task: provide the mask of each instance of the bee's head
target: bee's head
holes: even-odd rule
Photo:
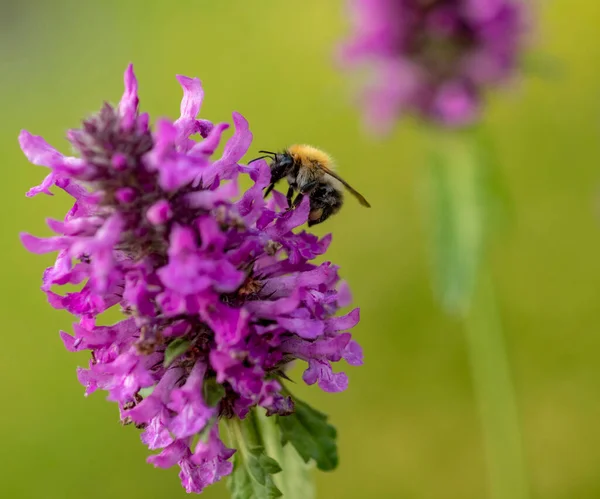
[[[294,165],[294,160],[290,154],[286,152],[274,154],[271,164],[270,162],[271,174],[271,181],[276,182],[282,179],[288,175],[291,171]]]
[[[264,155],[254,159],[250,163],[260,159],[269,158],[271,161],[269,165],[271,170],[271,182],[275,183],[288,175],[294,167],[294,158],[286,151],[278,153],[267,151],[258,151]]]

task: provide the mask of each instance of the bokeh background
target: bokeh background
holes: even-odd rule
[[[384,142],[365,136],[353,98],[354,81],[332,65],[332,51],[348,29],[342,0],[176,1],[109,0],[105,2],[6,0],[0,1],[0,150],[3,188],[0,204],[2,234],[1,297],[0,496],[8,498],[184,498],[175,470],[157,470],[145,462],[147,454],[136,429],[119,425],[117,408],[99,393],[86,400],[75,376],[75,368],[88,360],[65,352],[57,332],[72,327],[69,315],[50,309],[39,287],[41,273],[53,257],[28,255],[18,242],[18,231],[48,234],[43,218],[63,215],[69,201],[65,197],[25,199],[24,193],[47,173],[27,163],[17,145],[17,133],[24,127],[68,153],[64,133],[107,100],[116,102],[122,93],[122,72],[132,60],[140,81],[141,106],[155,116],[177,117],[181,91],[173,75],[200,76],[207,94],[201,115],[214,121],[229,120],[231,111],[240,111],[250,122],[255,138],[249,157],[261,148],[278,148],[297,141],[316,144],[336,156],[343,175],[369,198],[374,208],[365,211],[350,198],[342,212],[318,230],[335,233],[330,255],[352,286],[356,304],[362,307],[362,322],[354,331],[367,354],[363,368],[348,368],[351,382],[348,392],[332,395],[298,385],[296,393],[330,415],[339,432],[341,466],[333,473],[317,475],[319,497],[362,498],[483,499],[487,494],[483,445],[461,323],[441,313],[431,290],[426,232],[418,192],[425,147],[414,125],[406,121]],[[525,452],[534,499],[600,498],[600,363],[599,310],[600,262],[600,3],[586,0],[549,1],[539,4],[534,41],[537,50],[560,60],[560,67],[543,75],[528,74],[510,88],[491,98],[487,120],[516,216],[491,255],[523,428]],[[228,497],[223,483],[204,492],[204,498]]]

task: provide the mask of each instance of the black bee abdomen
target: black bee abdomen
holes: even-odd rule
[[[312,226],[323,222],[331,216],[339,211],[343,203],[343,192],[328,183],[320,183],[310,194],[310,210],[308,226]]]

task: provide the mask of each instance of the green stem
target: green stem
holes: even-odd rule
[[[265,449],[268,455],[278,461],[280,464],[284,462],[283,455],[283,448],[281,445],[281,438],[279,430],[275,423],[275,417],[267,417],[265,411],[257,409],[257,420],[262,431],[263,441]],[[281,486],[281,477],[276,477],[275,481],[278,486]]]
[[[264,410],[260,409],[257,412],[257,420],[263,436],[264,445],[268,455],[274,458],[282,466],[282,472],[273,477],[275,483],[282,493],[284,498],[289,499],[315,499],[316,493],[312,475],[312,466],[306,464],[299,455],[292,444],[281,445],[281,433],[274,417],[267,417]]]
[[[492,499],[526,499],[530,497],[515,393],[510,373],[510,367],[505,345],[491,277],[485,267],[481,272],[473,303],[464,318],[466,337],[476,398],[481,419],[488,470],[491,495]]]
[[[491,499],[529,499],[529,492],[516,399],[510,373],[510,367],[495,299],[492,280],[487,269],[487,251],[498,224],[502,219],[507,206],[491,145],[482,129],[465,130],[459,133],[428,129],[430,157],[426,195],[432,232],[432,249],[434,277],[437,293],[445,310],[458,315],[464,323],[475,395],[480,415],[489,477],[490,495]]]
[[[240,451],[244,460],[248,457],[248,447],[258,446],[262,446],[262,440],[258,429],[254,410],[251,410],[248,415],[247,414],[244,426],[238,418],[232,418],[226,421],[227,427],[233,446]]]
[[[224,421],[228,434],[229,445],[230,447],[238,449],[238,451],[244,455],[246,451],[240,422],[237,418],[233,418],[229,419],[225,419]]]
[[[267,417],[264,409],[258,407],[251,410],[243,421],[233,418],[226,422],[231,446],[238,449],[236,465],[247,469],[245,476],[243,470],[237,481],[233,477],[230,487],[231,491],[235,490],[239,499],[241,490],[243,498],[256,497],[263,497],[265,493],[270,497],[274,497],[273,491],[280,493],[287,499],[314,499],[315,491],[310,468],[303,460],[291,444],[281,446],[281,434],[275,417]],[[265,488],[264,467],[262,473],[257,473],[256,466],[265,466],[261,460],[268,456],[281,467],[281,471],[269,472],[269,479],[273,482],[267,482]],[[256,452],[257,447],[261,449],[259,457]],[[257,486],[258,481],[263,487]],[[256,476],[262,476],[262,480]]]

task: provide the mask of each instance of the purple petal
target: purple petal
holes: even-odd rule
[[[21,233],[20,236],[22,243],[28,251],[37,254],[42,254],[50,252],[64,250],[71,244],[72,238],[67,236],[58,236],[46,238],[39,238],[26,233]]]
[[[188,138],[199,131],[198,123],[195,118],[199,112],[203,97],[203,90],[199,79],[186,77],[181,75],[177,75],[177,79],[183,88],[184,94],[181,104],[181,117],[175,121],[174,125],[178,132],[176,142],[179,151],[184,152],[188,152],[196,143]]]
[[[313,385],[316,381],[321,389],[327,392],[337,392],[344,391],[348,385],[348,379],[345,373],[333,373],[331,366],[328,361],[313,360],[309,360],[309,367],[303,374],[303,380],[309,385]]]
[[[198,132],[203,138],[207,138],[209,134],[210,134],[214,127],[214,125],[211,121],[203,119],[196,120],[196,122]]]
[[[439,117],[440,121],[452,126],[458,125],[459,126],[467,124],[475,119],[478,113],[478,96],[474,92],[457,82],[445,84],[437,92],[433,105],[433,113]]]
[[[75,338],[75,342],[78,350],[85,349],[92,349],[104,346],[123,343],[128,339],[133,337],[139,331],[133,319],[127,319],[111,326],[87,326],[84,324],[74,324]],[[61,331],[61,335],[65,340],[65,334]]]
[[[197,464],[201,464],[208,460],[218,458],[222,460],[226,460],[233,456],[236,450],[227,448],[219,438],[218,429],[218,425],[214,425],[209,434],[209,436],[206,442],[199,440],[191,460]]]
[[[282,342],[281,349],[287,353],[292,353],[299,358],[308,361],[312,359],[323,360],[338,361],[346,354],[348,346],[351,340],[351,335],[347,333],[330,338],[325,338],[313,342],[304,340],[299,337],[291,337],[286,339]]]
[[[33,187],[27,191],[26,196],[29,197],[33,197],[41,193],[49,195],[53,195],[49,189],[55,184],[58,175],[54,172],[52,172],[46,176],[40,185]]]
[[[215,414],[215,409],[205,405],[202,395],[206,366],[201,360],[196,362],[183,387],[173,390],[171,394],[171,400],[167,407],[178,414],[170,421],[169,428],[176,438],[183,438],[191,436],[201,431]]]
[[[263,189],[269,184],[271,176],[270,169],[265,161],[263,160],[256,163],[256,167],[251,172],[251,177],[256,183],[248,190],[244,194],[240,200],[236,204],[239,214],[249,226],[255,223],[259,219],[263,212],[266,203],[263,196]]]
[[[201,176],[205,185],[211,185],[217,176],[221,180],[236,178],[238,167],[237,163],[246,153],[251,144],[253,136],[249,129],[249,125],[247,121],[241,114],[234,112],[232,116],[235,128],[234,134],[226,144],[221,158],[214,162],[210,170]]]
[[[201,216],[197,221],[197,228],[201,236],[201,244],[200,249],[208,253],[217,255],[223,252],[227,239],[216,220],[209,216]]]
[[[356,308],[344,316],[331,318],[326,320],[325,332],[329,333],[339,331],[344,331],[352,328],[357,325],[360,320],[360,310]]]
[[[156,467],[165,468],[169,468],[191,454],[186,438],[185,440],[176,440],[167,447],[159,454],[150,456],[147,460],[148,462]]]
[[[199,114],[204,95],[202,85],[200,79],[187,77],[182,75],[175,75],[182,88],[184,93],[180,108],[181,118],[194,118]]]
[[[218,383],[223,383],[226,379],[226,372],[231,368],[235,366],[239,365],[239,360],[235,359],[228,352],[216,350],[212,350],[209,355],[210,359],[210,363],[212,367],[217,374],[217,378],[216,379]]]
[[[231,473],[233,466],[228,460],[235,451],[226,448],[218,438],[215,425],[209,435],[209,439],[206,444],[200,441],[194,455],[189,451],[188,439],[176,441],[159,455],[150,457],[148,461],[159,467],[169,467],[177,462],[181,470],[179,475],[182,483],[188,493],[192,492],[199,493],[207,486],[212,484]]]
[[[217,161],[224,165],[236,163],[245,155],[251,144],[253,136],[249,129],[248,121],[240,114],[235,111],[232,115],[235,128],[235,132],[226,145],[222,157]]]
[[[229,128],[229,124],[225,123],[220,123],[213,127],[207,137],[202,141],[198,143],[191,148],[189,152],[190,155],[194,155],[198,154],[205,155],[209,156],[213,154],[219,145],[221,138],[223,132]]]
[[[183,374],[183,370],[178,368],[173,368],[168,370],[159,382],[151,394],[133,408],[123,413],[137,423],[146,423],[159,414],[162,409],[166,407],[171,393],[175,385]]]
[[[466,0],[462,3],[466,4],[463,8],[467,16],[471,18],[474,21],[479,23],[489,20],[498,14],[501,9],[507,4],[506,0]]]
[[[325,262],[315,269],[310,271],[303,271],[269,279],[263,288],[262,293],[266,295],[274,293],[278,296],[289,293],[295,289],[300,287],[315,288],[322,284],[334,283],[337,279],[337,267],[330,264],[330,262]]]
[[[125,90],[118,107],[118,110],[121,117],[121,126],[123,130],[129,130],[133,125],[136,119],[139,100],[137,93],[138,89],[138,85],[133,68],[133,64],[129,64],[124,75],[124,82]]]
[[[169,248],[169,263],[156,272],[165,286],[184,295],[189,295],[201,292],[213,287],[217,290],[225,292],[235,291],[242,283],[245,277],[244,273],[238,270],[226,260],[212,260],[201,254],[195,246],[195,234],[191,229],[177,226],[171,232],[171,244]]]
[[[52,267],[48,267],[44,272],[42,280],[43,284],[41,289],[47,292],[54,283],[66,284],[69,280],[62,282],[60,282],[65,276],[70,274],[72,266],[71,258],[66,250],[61,250],[56,259],[55,263]],[[82,281],[77,279],[74,283],[75,284]],[[85,276],[81,275],[82,279]]]
[[[177,129],[171,122],[165,119],[161,119],[157,123],[156,127],[154,148],[146,156],[150,163],[155,169],[160,170],[161,163],[173,150],[177,134]]]
[[[168,192],[173,191],[184,185],[191,183],[210,164],[207,157],[198,155],[194,156],[178,153],[175,149],[178,139],[179,132],[175,125],[166,120],[159,120],[156,127],[154,148],[146,156],[150,168],[159,172],[159,183],[162,188]]]
[[[164,448],[170,445],[174,440],[163,422],[169,419],[168,410],[162,409],[157,416],[151,419],[141,436],[142,442],[151,450]]]
[[[40,136],[34,136],[25,130],[21,130],[19,137],[19,143],[22,150],[29,161],[34,164],[40,166],[44,166],[52,168],[54,165],[63,162],[64,156],[52,147]]]
[[[161,199],[149,207],[146,213],[146,217],[152,224],[157,225],[161,225],[165,223],[172,218],[172,211],[169,203],[166,199]]]
[[[295,228],[307,222],[310,208],[310,201],[308,197],[305,197],[297,208],[288,211],[279,217],[276,221],[274,225],[266,230],[267,234],[274,239],[279,239]]]
[[[290,332],[296,333],[298,335],[303,338],[310,339],[314,339],[323,334],[325,327],[323,322],[319,320],[295,318],[279,317],[277,320],[278,324]]]
[[[298,306],[300,302],[299,296],[296,293],[288,297],[270,301],[251,301],[245,304],[245,308],[252,314],[258,317],[276,319],[281,315],[288,314],[295,310]]]
[[[292,398],[289,396],[282,396],[278,394],[278,395],[274,397],[273,401],[267,408],[267,416],[271,416],[276,414],[283,416],[289,415],[294,413],[294,404]]]
[[[182,460],[179,464],[181,470],[179,476],[184,487],[188,493],[201,493],[205,487],[212,484],[221,479],[221,477],[230,474],[233,468],[232,464],[227,461],[222,461],[217,459],[198,466],[194,464],[189,460]]]
[[[337,303],[339,307],[345,307],[349,305],[352,301],[352,296],[350,288],[346,281],[341,281],[338,287],[337,296]]]
[[[238,186],[236,182],[229,182],[214,190],[203,190],[191,193],[186,196],[186,200],[190,207],[195,208],[211,209],[220,202],[227,202],[238,195]]]
[[[359,366],[363,364],[363,353],[362,349],[358,343],[354,341],[350,341],[344,352],[343,357],[349,364],[355,366]]]
[[[241,309],[233,309],[221,304],[216,304],[203,314],[203,318],[215,333],[215,338],[218,346],[221,347],[236,345],[249,334],[248,326],[249,316],[248,311]]]

